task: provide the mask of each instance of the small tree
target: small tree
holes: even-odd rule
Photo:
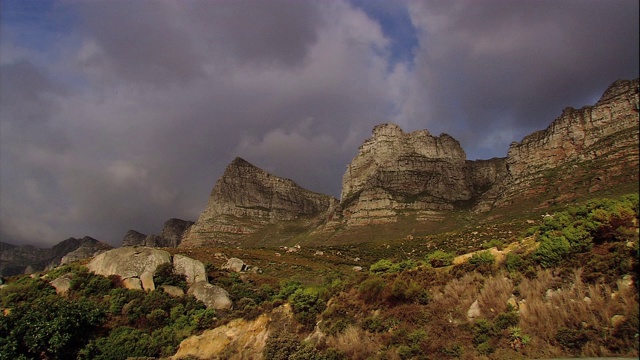
[[[453,254],[440,250],[436,250],[430,254],[426,257],[426,261],[434,268],[448,266],[452,264],[454,258]]]

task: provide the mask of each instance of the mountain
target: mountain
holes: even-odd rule
[[[80,239],[72,237],[60,242],[51,248],[38,248],[30,245],[24,246],[17,246],[0,242],[0,276],[9,276],[38,271],[41,271],[50,266],[58,266],[66,256],[67,261],[73,261],[92,256],[98,251],[113,248],[109,245],[87,236]]]
[[[275,176],[259,168],[240,158],[235,158],[227,167],[223,175],[218,181],[212,191],[206,208],[197,221],[186,233],[181,246],[196,246],[206,244],[224,242],[257,232],[261,228],[272,224],[297,220],[305,220],[312,224],[322,223],[338,203],[336,199],[304,189],[291,180]]]
[[[365,141],[343,175],[341,201],[303,189],[292,181],[272,175],[240,158],[233,160],[212,190],[207,206],[197,222],[185,232],[183,246],[191,246],[245,240],[259,234],[261,239],[273,242],[286,236],[292,240],[296,236],[282,232],[296,232],[308,238],[321,234],[339,239],[341,231],[369,225],[391,224],[409,220],[416,224],[442,221],[453,211],[465,211],[471,216],[528,211],[592,196],[616,188],[624,188],[632,192],[638,190],[638,79],[614,81],[596,104],[579,109],[567,108],[545,129],[526,136],[522,141],[512,143],[506,157],[486,160],[468,160],[459,142],[447,134],[435,136],[424,130],[406,133],[396,124],[382,124],[374,127],[371,138]]]
[[[161,235],[146,235],[134,230],[129,230],[125,235],[123,239],[122,246],[137,246],[160,247],[176,247],[180,244],[185,233],[194,223],[190,221],[173,218],[165,222],[162,230]]]

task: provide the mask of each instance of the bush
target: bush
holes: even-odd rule
[[[280,360],[288,360],[301,346],[297,338],[291,334],[274,332],[268,338],[264,346],[263,354],[265,359]]]
[[[558,344],[568,351],[573,352],[578,352],[586,343],[589,340],[587,335],[584,331],[580,330],[570,329],[566,328],[562,328],[557,331],[555,338]]]
[[[104,313],[96,304],[85,299],[72,301],[53,295],[41,297],[29,303],[25,302],[14,307],[8,315],[0,316],[0,358],[5,359],[32,358],[43,358],[60,359],[75,358],[80,350],[86,343],[93,332],[105,320]]]
[[[384,280],[377,276],[373,276],[366,279],[358,286],[358,290],[363,300],[368,303],[373,303],[380,300],[381,296],[386,284]]]
[[[511,273],[515,273],[516,272],[521,271],[524,265],[524,261],[520,255],[510,252],[506,254],[505,259],[505,266],[507,270]]]
[[[505,245],[503,241],[498,239],[493,239],[489,241],[482,244],[482,247],[485,249],[489,249],[495,247],[499,250],[501,250],[503,249]]]
[[[495,261],[495,257],[488,251],[481,251],[483,252],[478,252],[472,255],[472,256],[468,261],[470,264],[478,266],[483,265],[493,265]]]
[[[378,261],[370,266],[370,271],[373,273],[385,273],[389,271],[393,265],[393,261],[392,263],[391,261],[386,259],[383,259]]]
[[[454,258],[454,255],[451,253],[445,252],[441,250],[436,250],[430,254],[426,257],[426,261],[434,268],[447,266],[451,265]]]
[[[29,303],[35,301],[36,299],[50,295],[55,295],[56,293],[55,289],[46,282],[40,279],[33,279],[27,276],[22,278],[15,282],[8,284],[0,293],[0,304],[5,308],[12,308],[24,302]]]
[[[541,242],[540,245],[532,255],[533,259],[541,265],[541,266],[546,268],[554,266],[560,263],[570,251],[570,244],[564,236],[552,236],[548,237],[544,237]]]
[[[176,273],[173,264],[169,263],[165,263],[158,266],[155,272],[153,277],[154,283],[156,287],[160,287],[162,285],[167,285],[176,286],[181,288],[186,291],[187,287],[186,279],[185,275]]]
[[[295,319],[300,323],[310,328],[315,325],[317,315],[321,313],[326,307],[320,296],[320,292],[313,288],[306,288],[304,289],[299,289],[290,296],[289,300],[291,304]]]

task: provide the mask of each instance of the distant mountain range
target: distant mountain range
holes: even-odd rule
[[[639,92],[639,79],[614,81],[596,104],[578,109],[568,108],[544,130],[526,136],[522,141],[512,143],[506,157],[486,160],[468,160],[458,141],[446,134],[435,136],[424,130],[406,133],[396,124],[382,124],[375,127],[370,138],[365,141],[343,175],[341,200],[304,189],[291,180],[275,176],[240,158],[234,159],[214,186],[205,209],[195,223],[178,219],[168,220],[161,235],[145,235],[131,229],[123,240],[123,246],[139,245],[157,247],[194,247],[210,245],[253,244],[258,239],[260,244],[276,244],[299,237],[339,240],[342,232],[370,225],[405,223],[425,224],[444,220],[453,212],[465,211],[471,214],[502,214],[510,212],[524,212],[598,195],[614,188],[623,188],[637,193],[639,177]],[[30,246],[21,247],[0,243],[0,273],[5,276],[59,264],[65,255],[80,248],[100,250],[109,246],[86,237],[82,239],[68,239],[50,249],[41,249]]]

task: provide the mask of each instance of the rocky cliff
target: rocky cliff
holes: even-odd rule
[[[292,181],[274,176],[239,158],[231,163],[212,191],[207,207],[196,223],[185,232],[185,247],[246,237],[269,225],[300,219],[314,219],[297,227],[297,231],[307,231],[324,222],[323,233],[350,227],[397,222],[402,216],[419,221],[442,220],[453,210],[483,212],[517,206],[529,209],[546,206],[551,203],[567,201],[617,184],[638,184],[638,79],[617,81],[608,88],[596,104],[579,109],[567,108],[548,128],[534,133],[511,145],[506,158],[468,161],[460,143],[447,134],[435,136],[424,130],[406,133],[396,124],[384,124],[374,127],[371,138],[365,141],[343,175],[341,201],[302,189]]]
[[[160,236],[155,234],[147,235],[141,233],[135,230],[129,230],[125,235],[122,242],[122,246],[136,246],[159,247],[177,247],[181,243],[185,233],[195,222],[172,218],[165,222]]]
[[[240,158],[236,158],[227,167],[223,175],[218,181],[212,191],[206,208],[197,221],[185,234],[182,246],[195,246],[220,241],[252,233],[269,224],[300,219],[316,219],[323,220],[333,207],[337,206],[337,200],[329,196],[315,193],[304,189],[291,180],[275,176],[259,168]]]
[[[536,132],[511,145],[507,157],[488,160],[469,161],[459,143],[448,135],[433,136],[425,130],[405,134],[397,125],[385,124],[376,126],[371,137],[359,149],[358,154],[348,166],[343,179],[340,221],[351,226],[395,222],[401,214],[415,214],[418,220],[442,217],[448,210],[470,208],[482,212],[538,197],[543,200],[541,206],[546,203],[571,199],[579,192],[599,190],[618,183],[638,182],[638,79],[629,81],[620,80],[611,85],[596,104],[579,109],[567,108],[547,129]]]
[[[406,134],[399,126],[392,124],[383,124],[375,127],[371,138],[365,141],[358,154],[347,168],[343,181],[341,200],[342,216],[348,225],[364,225],[374,223],[396,222],[398,214],[408,211],[416,211],[419,217],[428,218],[438,217],[442,212],[469,205],[478,199],[481,194],[493,186],[506,172],[506,163],[504,159],[497,159],[478,161],[467,161],[465,152],[457,141],[445,133],[434,137],[426,129]]]
[[[487,211],[493,208],[507,206],[526,199],[546,195],[547,202],[572,200],[579,192],[593,192],[621,183],[638,183],[639,142],[638,93],[639,81],[635,80],[618,80],[611,85],[596,104],[579,109],[565,108],[560,116],[545,129],[526,136],[522,141],[512,143],[508,152],[506,176],[484,195],[476,208],[480,211]]]

